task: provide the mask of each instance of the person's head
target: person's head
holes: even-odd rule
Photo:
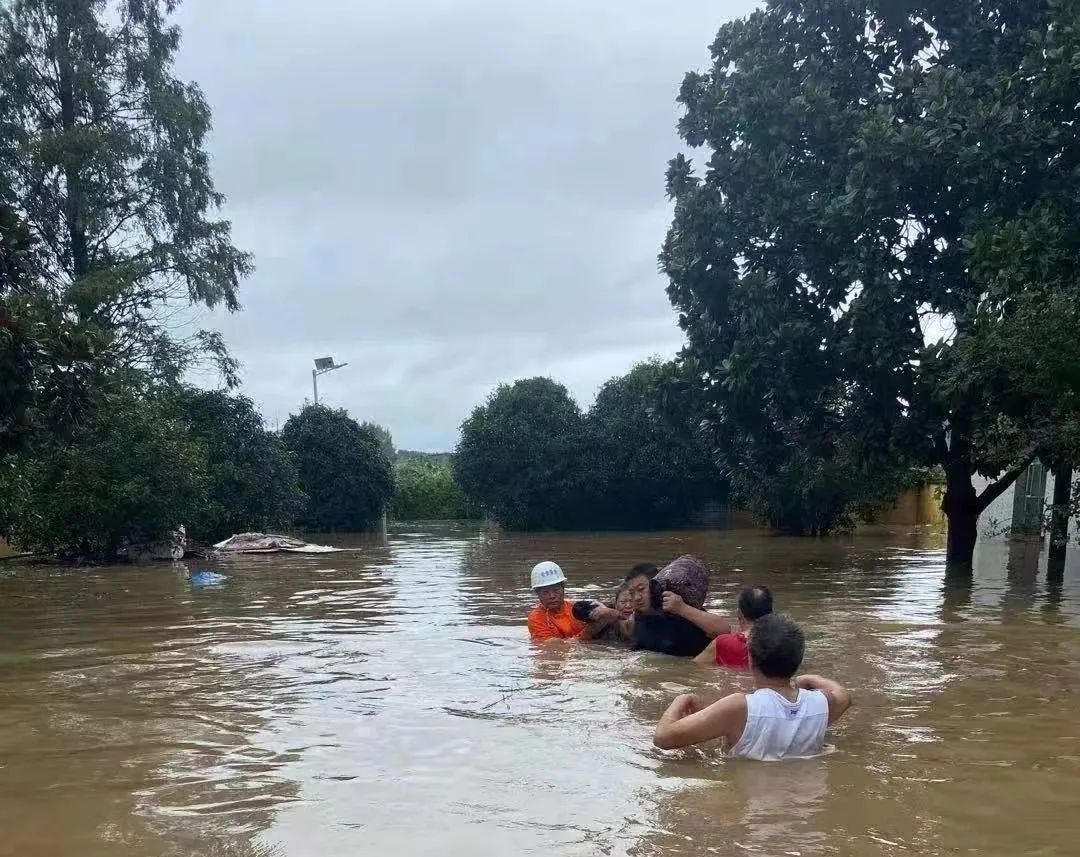
[[[803,659],[805,648],[805,638],[802,630],[787,614],[769,613],[756,620],[748,636],[748,644],[750,664],[754,672],[767,679],[790,679],[798,671]]]
[[[558,612],[563,606],[565,599],[565,589],[566,577],[559,565],[551,561],[544,561],[533,567],[531,574],[531,586],[542,606],[551,612]]]
[[[748,626],[764,616],[771,614],[773,610],[773,600],[770,590],[766,587],[748,585],[741,590],[738,599],[738,612],[740,620]]]
[[[625,583],[616,590],[615,601],[615,608],[622,618],[627,619],[635,613],[635,600],[627,585]]]
[[[643,612],[651,608],[650,585],[651,581],[658,573],[656,566],[648,563],[639,563],[631,568],[625,578],[625,584],[633,599],[636,611]]]

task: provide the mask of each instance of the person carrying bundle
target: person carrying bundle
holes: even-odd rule
[[[657,572],[654,566],[643,564],[635,566],[627,575],[626,584],[634,598],[636,610],[631,641],[632,648],[685,657],[697,656],[708,646],[710,638],[697,624],[681,616],[663,610],[663,602],[667,592],[679,597],[683,603],[703,612],[704,602],[708,592],[709,570],[703,561],[693,555],[682,555]]]

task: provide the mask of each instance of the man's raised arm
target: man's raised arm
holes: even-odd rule
[[[722,616],[698,609],[686,604],[681,596],[673,592],[668,591],[663,594],[663,610],[668,613],[682,617],[693,623],[709,636],[714,637],[732,632],[731,622]]]

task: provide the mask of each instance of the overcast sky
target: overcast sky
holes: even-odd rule
[[[671,214],[662,188],[666,162],[678,149],[675,96],[685,71],[707,66],[709,45],[722,22],[753,7],[743,0],[551,0],[539,4],[500,0],[186,0],[177,17],[184,31],[177,72],[200,83],[214,111],[214,131],[209,143],[217,188],[227,195],[236,244],[255,253],[256,273],[242,285],[244,311],[234,316],[207,314],[200,323],[220,329],[244,366],[244,387],[273,425],[311,397],[311,360],[326,354],[350,366],[320,379],[320,400],[389,427],[399,448],[451,450],[461,421],[498,383],[541,374],[556,378],[587,406],[601,382],[651,355],[673,355],[682,342],[655,260]]]

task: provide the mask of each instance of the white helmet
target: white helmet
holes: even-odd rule
[[[566,578],[560,566],[554,562],[550,561],[543,561],[538,564],[532,569],[531,576],[531,589],[535,589],[566,582]]]

